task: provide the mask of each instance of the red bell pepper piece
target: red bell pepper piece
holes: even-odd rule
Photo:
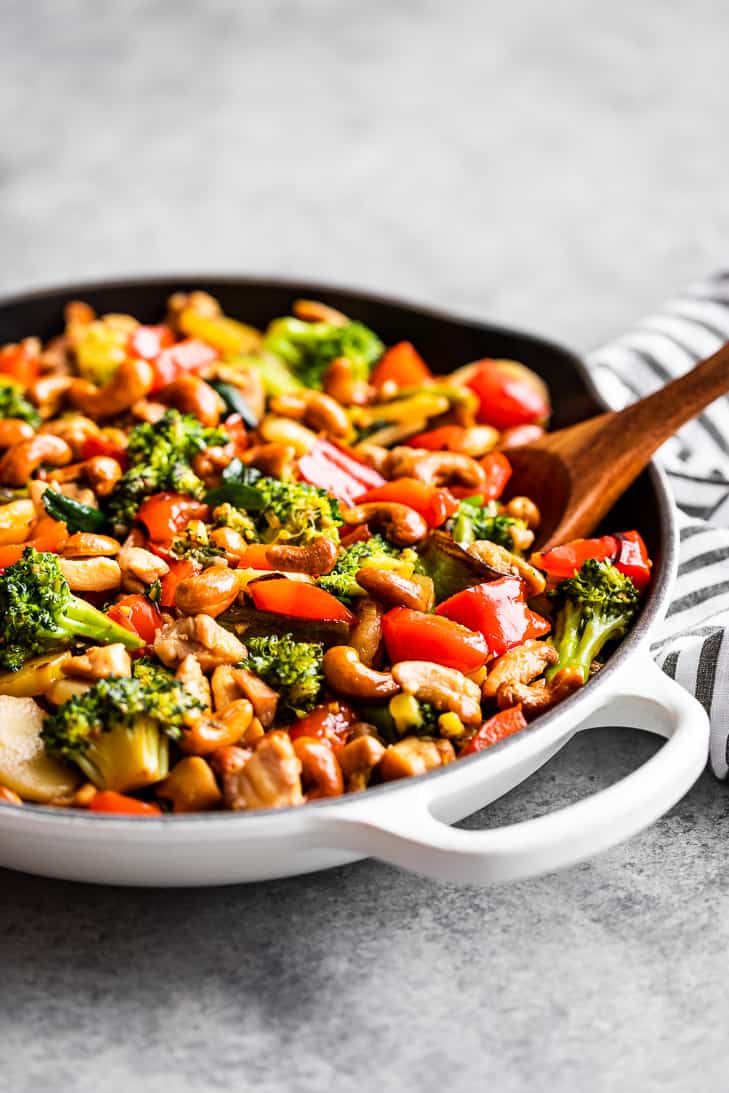
[[[480,464],[486,473],[486,484],[478,490],[484,501],[499,500],[512,474],[512,467],[507,457],[501,451],[492,451],[480,460]]]
[[[415,659],[429,661],[467,673],[475,671],[485,663],[489,653],[488,647],[482,635],[450,619],[402,607],[396,607],[382,616],[382,628],[389,659],[393,663],[403,660]]]
[[[247,589],[257,609],[293,617],[323,621],[342,621],[351,626],[355,621],[354,615],[332,595],[316,586],[283,578],[276,578],[269,580],[259,580],[249,584]]]
[[[142,503],[137,513],[137,520],[144,524],[151,538],[158,542],[168,542],[184,529],[192,519],[204,520],[210,517],[210,507],[204,503],[188,496],[169,491],[164,491],[150,497]]]
[[[366,525],[359,525],[355,527],[340,529],[340,546],[345,549],[357,542],[365,542],[372,538],[372,534]]]
[[[309,451],[298,460],[299,473],[304,481],[325,490],[346,505],[350,506],[356,504],[369,489],[383,484],[385,480],[379,473],[329,441],[319,438]]]
[[[173,332],[167,325],[146,326],[141,324],[131,333],[128,343],[128,351],[130,355],[149,361],[155,361],[162,351],[175,343],[175,337]]]
[[[36,355],[29,352],[24,344],[9,344],[0,350],[0,375],[9,377],[26,388],[35,382],[41,372]]]
[[[173,607],[175,603],[176,588],[180,582],[200,572],[202,567],[199,563],[189,559],[175,560],[169,559],[167,563],[170,571],[162,577],[161,582],[160,607]]]
[[[635,529],[625,532],[616,533],[615,537],[618,542],[618,554],[614,561],[615,567],[631,579],[639,591],[644,589],[650,581],[652,564],[646,545],[640,534]]]
[[[206,343],[194,338],[188,338],[162,350],[162,351],[153,363],[154,377],[152,392],[159,391],[184,374],[197,372],[218,359],[218,352]]]
[[[321,739],[338,746],[344,743],[350,732],[352,725],[357,721],[357,713],[345,704],[341,702],[337,704],[328,704],[317,706],[311,712],[291,726],[286,729],[292,741],[302,737],[312,737]]]
[[[462,441],[466,431],[464,427],[456,425],[444,425],[434,429],[423,432],[412,437],[406,442],[407,446],[434,451],[448,450],[457,452],[461,450]]]
[[[163,623],[162,615],[157,606],[145,596],[140,594],[132,594],[123,597],[110,607],[107,612],[108,617],[127,629],[136,634],[148,645],[153,644],[156,632]]]
[[[128,458],[125,450],[119,447],[102,435],[100,436],[90,436],[84,441],[81,453],[81,458],[83,461],[99,456],[103,456],[115,459],[120,465],[124,472],[128,467]]]
[[[620,571],[630,578],[639,590],[645,588],[650,579],[652,564],[643,539],[636,530],[590,539],[578,539],[556,547],[544,553],[537,552],[530,557],[532,563],[553,578],[559,580],[571,578],[588,559],[611,561]]]
[[[143,816],[159,816],[163,814],[159,806],[141,801],[133,797],[110,790],[104,790],[95,794],[88,807],[90,811],[96,812]]]
[[[482,634],[491,653],[497,656],[529,639],[545,636],[551,629],[550,623],[540,615],[530,609],[525,601],[523,581],[516,577],[503,577],[491,582],[482,583],[468,588],[444,601],[435,609],[437,614],[454,620]]]
[[[521,703],[495,714],[487,720],[459,752],[459,758],[479,752],[495,744],[509,736],[524,729],[528,724],[524,716]]]
[[[418,352],[410,342],[403,341],[393,346],[385,352],[371,374],[371,383],[378,387],[389,381],[394,382],[399,388],[416,387],[433,378],[432,373]]]
[[[241,554],[237,556],[237,568],[248,568],[265,571],[266,570],[271,571],[277,568],[269,562],[267,557],[267,553],[269,546],[265,544],[249,544]]]
[[[494,361],[485,359],[465,383],[479,397],[478,421],[501,430],[514,426],[539,422],[548,416],[549,407],[540,391],[527,380],[514,375],[503,369]]]
[[[396,502],[407,505],[419,513],[431,528],[439,527],[458,510],[458,501],[448,489],[423,482],[417,479],[405,477],[393,480],[367,492],[361,500],[365,502],[385,501]]]
[[[33,537],[23,543],[0,546],[0,569],[4,569],[19,561],[26,547],[30,546],[40,552],[57,553],[68,537],[68,532],[66,524],[49,516],[45,516],[38,519],[33,530]]]

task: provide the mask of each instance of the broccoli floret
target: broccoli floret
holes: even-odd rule
[[[259,540],[266,543],[283,542],[302,545],[321,536],[338,541],[338,528],[342,522],[337,501],[324,490],[299,481],[282,481],[272,478],[261,478],[252,486],[260,495],[260,510],[253,515],[254,523]]]
[[[416,556],[413,550],[400,551],[379,535],[373,535],[368,540],[356,542],[341,552],[331,573],[319,579],[319,586],[349,605],[355,597],[363,595],[363,590],[357,583],[355,578],[358,570],[369,566],[394,570],[403,576],[410,577],[415,568]]]
[[[245,666],[253,671],[279,693],[278,718],[282,721],[291,716],[302,717],[315,706],[320,696],[323,683],[322,662],[324,649],[320,642],[297,642],[290,633],[279,636],[272,635],[249,638],[247,643],[248,657]]]
[[[198,498],[205,493],[205,485],[190,466],[194,456],[208,447],[226,444],[228,437],[222,430],[204,427],[194,415],[184,415],[175,410],[168,410],[158,422],[138,424],[130,433],[127,454],[131,465],[119,481],[110,499],[109,512],[115,524],[123,528],[132,524],[139,507],[146,497],[164,490],[170,490]]]
[[[49,553],[40,553],[31,547],[26,547],[20,560],[6,569],[0,576],[0,617],[4,621],[0,639],[0,666],[11,671],[18,670],[28,658],[45,652],[69,647],[83,639],[99,644],[123,643],[129,649],[137,649],[145,643],[135,634],[114,622],[105,614],[71,593],[69,586],[62,574],[57,557]]]
[[[609,562],[588,559],[574,577],[562,582],[552,594],[558,607],[551,641],[559,654],[559,661],[546,672],[548,679],[563,668],[578,668],[585,682],[589,676],[591,665],[608,641],[624,636],[637,611],[640,598],[639,593],[632,581]]]
[[[248,542],[257,542],[258,536],[255,523],[251,516],[237,508],[229,502],[224,502],[213,509],[212,517],[216,527],[226,527],[239,532]]]
[[[285,317],[273,321],[267,330],[264,341],[264,348],[285,362],[296,376],[306,387],[321,388],[323,375],[330,363],[341,355],[353,363],[353,376],[358,379],[367,379],[374,364],[384,352],[384,345],[370,329],[360,322],[349,322],[341,326],[325,322],[307,322],[291,317]]]
[[[41,418],[35,408],[23,395],[21,386],[4,376],[0,381],[0,419],[13,418],[18,418],[36,427],[41,424]]]
[[[48,753],[76,763],[91,782],[99,788],[124,792],[155,783],[168,774],[169,738],[178,739],[186,728],[201,716],[203,704],[174,679],[150,672],[141,677],[110,677],[99,681],[83,694],[73,696],[53,714],[45,718],[41,735]]]
[[[132,669],[133,676],[140,681],[145,688],[152,690],[165,685],[175,678],[173,673],[152,657],[137,657],[133,662]]]
[[[200,520],[193,520],[188,524],[183,533],[173,538],[168,551],[174,558],[182,560],[187,559],[197,561],[205,567],[215,564],[218,558],[224,556],[225,551],[210,541],[206,524]]]
[[[477,495],[462,500],[450,526],[452,537],[457,544],[467,549],[475,540],[489,540],[510,550],[515,549],[510,529],[516,526],[526,527],[523,521],[499,513],[497,505],[492,502],[484,504],[481,496]]]

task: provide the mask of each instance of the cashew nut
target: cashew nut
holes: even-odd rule
[[[244,735],[253,718],[253,707],[247,699],[237,699],[213,716],[203,717],[184,731],[179,743],[180,748],[185,754],[207,755],[219,748],[236,744]]]
[[[504,684],[528,684],[538,677],[550,665],[557,663],[559,656],[554,647],[544,641],[531,639],[505,653],[492,662],[482,688],[484,698],[494,699],[500,687]]]
[[[11,486],[25,486],[36,469],[42,465],[63,466],[71,461],[72,455],[71,449],[65,441],[52,435],[37,434],[32,437],[17,444],[7,450],[0,461],[0,481]]]
[[[539,526],[541,519],[540,511],[537,505],[529,498],[525,496],[515,496],[506,504],[505,509],[506,514],[516,519],[523,520],[529,529],[535,529]]]
[[[66,441],[72,449],[75,458],[79,457],[87,440],[91,437],[96,437],[100,435],[100,430],[97,424],[81,414],[70,414],[44,423],[40,428],[41,433],[55,435]]]
[[[77,532],[64,541],[60,553],[66,558],[88,558],[102,556],[116,556],[120,550],[120,543],[112,537],[95,533]]]
[[[377,501],[364,503],[341,512],[343,522],[351,526],[366,523],[376,530],[380,530],[390,542],[398,546],[409,546],[424,539],[428,533],[428,525],[422,516],[409,506],[396,502]]]
[[[233,603],[239,593],[239,584],[234,571],[225,566],[216,565],[209,567],[202,572],[182,580],[176,587],[175,604],[184,615],[194,615],[204,613],[213,618],[217,617]]]
[[[357,570],[356,581],[371,597],[387,607],[402,606],[422,611],[426,610],[432,597],[428,595],[427,586],[421,585],[390,570],[382,570],[372,566]]]
[[[243,462],[259,470],[264,474],[276,478],[284,478],[296,456],[296,449],[292,444],[275,442],[259,445],[255,445],[246,451],[242,458]]]
[[[0,419],[0,448],[4,449],[12,447],[22,442],[31,438],[35,435],[35,431],[29,423],[21,419],[13,418],[8,418],[4,419]]]
[[[346,326],[350,320],[341,312],[321,302],[307,299],[296,299],[292,306],[293,315],[305,322],[322,322],[337,326]]]
[[[317,441],[317,434],[313,431],[300,423],[289,418],[272,415],[268,415],[260,422],[259,432],[263,440],[271,443],[284,444],[293,447],[297,456],[301,456],[307,453]]]
[[[273,413],[302,422],[315,431],[328,433],[336,437],[345,437],[349,435],[352,427],[346,411],[334,398],[322,392],[310,390],[303,391],[279,396],[271,400],[270,407]]]
[[[282,544],[269,547],[266,553],[266,557],[270,564],[276,569],[287,572],[300,572],[318,576],[329,574],[333,569],[337,559],[337,548],[331,539],[321,535],[305,546],[299,546]]]
[[[488,540],[477,540],[466,549],[471,555],[505,576],[518,576],[526,583],[530,596],[540,595],[546,587],[546,579],[542,573],[523,559],[501,546]]]
[[[21,544],[28,538],[31,526],[36,516],[36,511],[32,500],[24,498],[0,506],[0,545]]]
[[[28,390],[28,394],[37,407],[42,418],[46,419],[54,416],[58,411],[64,398],[74,381],[71,376],[63,375],[49,375],[36,380]]]
[[[382,638],[382,627],[381,622],[382,610],[381,606],[369,597],[360,597],[354,609],[358,620],[350,633],[350,643],[364,665],[371,667],[374,662],[378,652]]]
[[[323,671],[328,686],[336,693],[347,697],[365,699],[383,699],[393,697],[401,688],[390,673],[377,672],[362,663],[355,649],[349,646],[340,645],[331,647],[323,656]]]
[[[301,764],[301,779],[306,791],[307,800],[312,800],[343,795],[344,787],[342,769],[329,744],[320,739],[309,737],[299,737],[293,744],[295,754]]]
[[[375,389],[364,380],[358,379],[353,376],[353,362],[345,357],[338,357],[331,362],[324,373],[322,382],[325,393],[334,399],[342,406],[365,406],[372,402],[376,394]]]
[[[121,581],[121,570],[117,561],[108,557],[101,556],[86,559],[74,560],[63,558],[59,558],[59,568],[67,581],[72,591],[85,592],[106,591],[120,587]]]
[[[211,386],[198,376],[189,374],[181,376],[165,387],[159,396],[164,402],[174,407],[181,412],[194,415],[206,426],[216,426],[220,419],[222,402],[218,394]]]
[[[410,660],[397,663],[392,667],[392,677],[404,692],[433,705],[436,709],[455,712],[464,724],[473,724],[481,721],[481,692],[479,686],[456,669],[445,667],[429,661]]]
[[[86,415],[95,419],[111,418],[128,409],[152,389],[154,378],[153,367],[146,361],[134,358],[123,361],[109,382],[100,388],[87,381],[77,378],[73,379],[69,391],[69,398],[73,405]]]
[[[462,453],[446,451],[424,453],[422,449],[410,448],[396,448],[391,452],[387,469],[392,477],[411,476],[425,482],[440,486],[449,485],[458,485],[477,493],[486,486],[486,473],[483,467],[472,457]]]

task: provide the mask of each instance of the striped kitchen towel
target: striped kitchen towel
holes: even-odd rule
[[[720,779],[729,776],[729,397],[722,397],[663,446],[657,455],[667,470],[680,512],[680,549],[678,578],[674,597],[652,647],[653,656],[665,672],[697,696],[709,714],[711,722],[711,766]],[[608,402],[618,408],[651,392],[716,351],[729,337],[729,269],[690,287],[685,294],[669,302],[661,312],[648,317],[628,333],[588,356],[594,379]]]

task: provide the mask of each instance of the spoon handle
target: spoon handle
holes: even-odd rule
[[[716,399],[729,391],[729,342],[723,345],[715,354],[703,361],[690,371],[638,402],[627,407],[616,415],[616,424],[626,431],[625,438],[632,448],[634,456],[640,453],[648,457],[683,425],[697,415]]]

